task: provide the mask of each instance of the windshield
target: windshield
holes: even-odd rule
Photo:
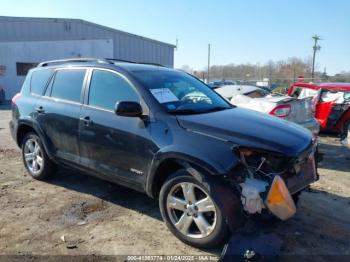
[[[205,84],[193,77],[185,73],[177,71],[155,70],[147,70],[143,71],[133,71],[135,77],[143,86],[147,88],[160,104],[164,106],[169,113],[183,114],[202,113],[223,110],[233,107],[229,103],[213,91]]]

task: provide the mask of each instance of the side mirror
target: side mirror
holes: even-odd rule
[[[143,116],[142,108],[140,104],[138,102],[126,101],[120,101],[122,102],[117,102],[115,108],[115,114],[120,116],[133,117],[138,117],[142,118]]]

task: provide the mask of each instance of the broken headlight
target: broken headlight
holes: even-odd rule
[[[287,171],[289,166],[288,158],[284,155],[273,152],[270,152],[259,150],[244,148],[238,148],[237,151],[240,157],[241,162],[246,168],[251,178],[255,177],[257,175],[261,175],[271,177],[271,176],[281,174]]]
[[[244,178],[241,178],[239,185],[241,189],[241,200],[244,210],[249,214],[261,213],[264,208],[268,208],[268,210],[281,219],[284,220],[295,214],[295,206],[287,187],[281,177],[281,175],[288,171],[290,164],[288,157],[278,153],[246,148],[238,148],[237,150],[242,164],[241,166],[245,171]]]

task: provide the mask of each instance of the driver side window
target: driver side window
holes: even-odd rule
[[[92,76],[90,84],[89,93],[89,98],[88,103],[89,105],[113,111],[116,103],[120,101],[127,101],[140,102],[139,96],[130,84],[122,77],[112,72],[103,70],[94,70]]]

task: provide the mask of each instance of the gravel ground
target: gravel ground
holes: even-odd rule
[[[222,247],[211,250],[198,250],[184,244],[175,238],[167,229],[161,219],[157,202],[138,192],[69,170],[62,169],[50,180],[43,182],[32,180],[24,169],[19,150],[11,139],[8,128],[11,112],[0,108],[0,255],[125,255],[220,255]],[[266,225],[247,223],[246,227],[251,230],[262,231],[275,234],[282,240],[281,255],[350,255],[350,151],[340,146],[337,138],[322,136],[320,140],[320,152],[324,153],[324,159],[319,166],[320,180],[312,185],[310,190],[302,194],[297,214],[289,221]]]

